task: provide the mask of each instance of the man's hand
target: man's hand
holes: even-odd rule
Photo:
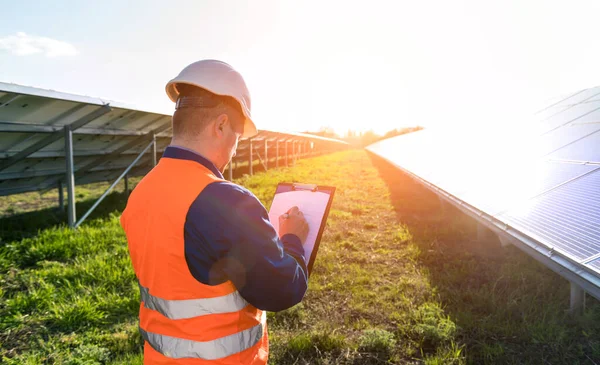
[[[286,234],[293,234],[297,236],[304,245],[308,234],[309,227],[307,222],[302,213],[296,205],[290,209],[284,214],[279,217],[279,229],[280,237],[282,237]]]

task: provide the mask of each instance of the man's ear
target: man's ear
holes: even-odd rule
[[[222,137],[224,133],[225,128],[228,122],[228,115],[226,114],[221,114],[215,119],[214,131],[217,136]]]

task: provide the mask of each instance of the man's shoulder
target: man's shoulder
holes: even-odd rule
[[[236,198],[245,197],[251,197],[255,198],[254,194],[246,188],[242,186],[229,181],[221,180],[208,184],[204,190],[208,193],[218,195],[225,197],[238,197]]]
[[[248,204],[260,204],[260,202],[251,191],[244,187],[231,182],[222,180],[223,181],[216,181],[207,185],[196,199],[195,203],[199,204],[212,206],[217,205],[223,207],[239,207]]]

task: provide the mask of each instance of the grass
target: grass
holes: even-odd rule
[[[451,208],[441,210],[437,198],[379,159],[357,150],[297,161],[296,166],[238,178],[237,182],[249,188],[268,206],[278,181],[302,181],[338,187],[306,297],[301,304],[280,313],[269,313],[271,364],[512,364],[595,364],[600,358],[600,306],[588,299],[588,308],[581,318],[567,315],[569,291],[568,283],[513,247],[501,248],[496,241],[476,242],[474,222]],[[125,239],[118,222],[125,200],[124,194],[116,191],[75,233],[60,223],[65,217],[53,207],[56,197],[34,193],[0,199],[0,285],[0,364],[142,364],[141,341],[137,328],[138,292],[128,256]],[[98,184],[77,188],[80,200],[78,212],[93,203],[93,198],[101,194],[103,186]]]

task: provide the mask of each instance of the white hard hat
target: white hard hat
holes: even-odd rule
[[[224,62],[216,60],[202,60],[193,63],[184,68],[179,75],[167,83],[166,88],[167,94],[172,101],[176,102],[179,96],[179,91],[176,84],[186,84],[196,86],[207,90],[218,95],[229,96],[233,98],[238,102],[245,117],[243,135],[244,138],[253,136],[258,133],[257,128],[251,118],[251,101],[248,89],[240,73],[235,70],[228,64]]]

